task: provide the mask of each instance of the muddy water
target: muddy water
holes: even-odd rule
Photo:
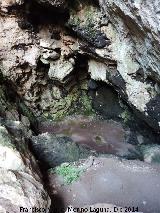
[[[57,134],[61,134],[70,137],[74,142],[82,145],[98,152],[99,153],[101,153],[116,154],[120,156],[124,156],[128,154],[128,151],[136,152],[134,146],[130,144],[127,143],[126,140],[128,132],[124,130],[124,129],[121,124],[113,121],[97,120],[90,118],[92,117],[86,117],[78,116],[73,118],[69,118],[61,122],[52,123],[42,123],[40,127],[41,134],[42,133],[47,132]]]
[[[113,157],[111,158],[95,158],[92,164],[88,168],[82,175],[79,180],[69,185],[64,185],[62,177],[55,174],[50,174],[49,178],[50,188],[54,194],[53,199],[55,203],[58,194],[64,204],[61,203],[65,208],[70,205],[77,207],[81,207],[87,205],[91,205],[97,203],[111,203],[118,206],[135,208],[138,207],[139,212],[148,213],[160,213],[160,167],[142,162],[138,161],[122,160]],[[88,165],[88,161],[83,165]]]
[[[86,168],[78,180],[68,185],[64,183],[63,177],[54,173],[48,172],[48,183],[49,192],[53,201],[53,207],[51,207],[52,213],[56,213],[61,212],[62,207],[67,208],[67,206],[71,205],[75,207],[82,207],[86,205],[91,205],[97,203],[110,203],[117,206],[138,207],[140,212],[147,213],[159,213],[160,206],[159,197],[160,187],[159,183],[160,177],[160,167],[158,166],[151,165],[138,161],[123,160],[114,156],[96,157],[93,156],[83,164],[81,160],[78,161],[78,165],[82,166],[82,168]],[[68,118],[63,121],[57,122],[42,122],[39,129],[41,133],[49,132],[58,136],[61,135],[69,137],[76,143],[87,147],[99,153],[116,155],[129,158],[129,155],[137,152],[136,147],[128,143],[131,134],[129,130],[124,128],[122,124],[111,120],[109,121],[92,118],[90,117],[78,116],[76,117]],[[67,152],[63,145],[64,152]],[[70,155],[74,155],[72,151]]]

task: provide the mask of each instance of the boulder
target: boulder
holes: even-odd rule
[[[76,144],[68,137],[64,136],[57,136],[53,134],[45,133],[42,134],[37,136],[33,136],[31,142],[32,148],[37,158],[43,166],[47,168],[51,168],[66,162],[72,162],[76,161],[80,159],[86,158],[93,153],[88,149],[80,146]]]
[[[160,145],[156,144],[150,144],[148,145],[142,145],[140,148],[140,149],[143,154],[143,159],[145,162],[152,163],[160,163]]]

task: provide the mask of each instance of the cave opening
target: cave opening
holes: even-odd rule
[[[118,60],[115,56],[121,47],[118,42],[115,48],[111,33],[116,38],[118,30],[113,33],[111,28],[106,27],[113,25],[112,20],[107,20],[107,15],[101,9],[102,1],[83,1],[79,0],[69,1],[69,7],[57,7],[57,1],[43,0],[27,0],[21,5],[14,5],[4,8],[9,11],[3,16],[4,24],[4,31],[7,35],[9,26],[12,33],[8,41],[2,36],[3,49],[0,61],[3,66],[0,73],[0,142],[5,138],[5,134],[9,135],[5,142],[11,140],[18,148],[12,149],[12,146],[8,146],[9,154],[7,160],[5,152],[0,156],[7,161],[4,170],[15,175],[12,179],[16,180],[15,186],[21,182],[22,190],[29,201],[32,190],[28,187],[28,182],[32,187],[37,203],[34,205],[39,205],[39,196],[47,200],[46,195],[42,189],[44,187],[52,200],[49,212],[56,213],[65,212],[68,205],[80,207],[91,204],[111,202],[117,206],[138,205],[147,212],[157,211],[159,190],[159,175],[158,164],[160,160],[160,148],[159,133],[156,128],[160,118],[159,113],[159,81],[153,75],[148,77],[141,67],[135,72],[127,73],[127,67],[132,67],[132,61],[125,58],[123,54],[126,50],[120,52]],[[141,99],[136,99],[137,91],[142,92],[142,103],[150,94],[152,98],[146,105],[146,111],[140,112],[139,103],[134,104],[127,93],[133,86],[135,90],[134,102]],[[6,166],[12,160],[10,153],[19,157],[22,167],[17,159],[9,164],[13,166],[12,168]],[[121,19],[127,17],[117,5],[117,10]],[[130,25],[129,31],[134,24],[130,17],[125,22]],[[5,183],[13,184],[8,175]],[[124,40],[129,38],[130,34],[126,32]],[[127,60],[123,67],[121,63],[125,59]],[[1,73],[7,74],[5,80]],[[130,47],[121,43],[124,48]],[[25,192],[27,186],[30,191]],[[136,53],[131,56],[136,58]],[[30,154],[26,155],[25,149]],[[134,29],[134,33],[140,31]],[[27,184],[23,188],[25,180]],[[60,4],[65,1],[59,0]],[[122,68],[126,69],[123,74]],[[69,19],[72,23],[68,25]],[[8,1],[10,5],[13,1]]]

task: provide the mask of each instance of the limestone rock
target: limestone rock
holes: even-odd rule
[[[33,207],[43,208],[47,209],[47,213],[49,211],[50,203],[50,199],[47,193],[44,189],[43,184],[41,180],[41,175],[35,160],[29,151],[26,143],[22,135],[17,135],[17,137],[12,137],[4,126],[0,126],[0,185],[0,192],[1,190],[0,199],[0,210],[4,213],[9,212],[13,212],[15,213],[20,211],[20,207],[28,208],[28,212],[32,212]]]
[[[45,50],[45,51],[42,56],[42,58],[46,60],[50,59],[55,60],[59,58],[60,56],[58,53],[52,50],[48,51],[50,50]]]
[[[46,112],[43,107],[39,110],[44,98],[43,96],[46,92],[50,98],[52,95],[49,87],[52,87],[52,81],[58,80],[62,85],[69,78],[76,65],[79,56],[83,54],[88,62],[88,68],[91,78],[97,80],[101,80],[113,86],[124,100],[136,111],[138,115],[148,123],[153,128],[159,131],[160,127],[160,115],[159,111],[160,101],[159,95],[160,75],[160,67],[159,63],[160,59],[159,52],[160,40],[159,31],[160,21],[158,7],[159,9],[159,1],[142,2],[137,0],[125,2],[121,0],[116,1],[110,0],[99,0],[99,8],[97,2],[85,1],[80,0],[73,3],[69,2],[70,16],[68,20],[59,24],[50,23],[51,17],[44,14],[38,14],[44,19],[35,30],[34,21],[37,11],[31,11],[24,7],[31,7],[30,2],[26,4],[21,0],[5,0],[0,2],[0,10],[6,14],[0,17],[0,51],[1,73],[14,83],[17,88],[17,92],[24,98],[27,105],[31,107],[38,116]],[[63,0],[37,0],[38,3],[46,6],[45,11],[53,8],[64,11],[67,5],[67,1]],[[29,17],[29,27],[23,28],[22,25],[26,25],[25,20],[28,16],[27,10],[32,13]],[[67,28],[72,29],[72,33],[67,31],[64,26],[67,21]],[[14,8],[14,12],[6,13],[10,7]],[[25,12],[23,19],[17,15]],[[51,80],[49,84],[48,78],[48,74]],[[20,7],[14,7],[17,5],[23,5]]]
[[[19,5],[23,4],[24,2],[24,0],[0,0],[0,10],[3,12],[8,12],[8,8],[12,6]]]
[[[88,2],[78,1],[77,2],[72,4],[74,5],[71,11],[70,19],[68,20],[67,27],[71,28],[77,35],[79,37],[94,47],[99,48],[105,48],[106,46],[109,42],[105,34],[101,31],[99,23],[100,23],[101,14],[98,8],[94,6],[93,5],[91,1],[91,4],[88,4]]]
[[[49,78],[61,81],[63,82],[64,78],[66,77],[73,71],[74,67],[74,59],[71,58],[71,59],[67,61],[65,60],[64,59],[53,62],[52,62],[48,73],[49,77]]]
[[[136,64],[136,59],[138,64],[144,71],[145,75],[149,75],[153,77],[153,79],[156,74],[158,79],[155,79],[157,82],[159,78],[159,59],[158,48],[160,43],[159,34],[160,24],[159,26],[160,21],[158,13],[158,9],[160,5],[159,1],[151,1],[147,3],[145,2],[137,1],[131,2],[133,1],[125,2],[119,0],[115,2],[112,0],[107,1],[103,0],[100,0],[100,4],[102,8],[104,13],[108,16],[115,27],[114,30],[118,30],[112,35],[115,37],[119,37],[120,40],[119,46],[123,45],[123,52],[122,53],[130,51],[130,56],[132,56],[132,61]],[[132,67],[129,72],[134,71],[134,67]],[[125,58],[121,56],[119,59],[126,60]],[[124,37],[128,33],[130,33],[130,36]],[[154,45],[155,42],[158,45]],[[151,56],[151,53],[155,53]],[[128,47],[126,46],[128,43]],[[134,44],[134,49],[133,47]]]
[[[32,40],[28,32],[24,31],[18,26],[17,20],[15,17],[11,17],[7,16],[9,17],[0,17],[0,25],[1,23],[0,32],[0,38],[1,36],[0,47],[1,51],[0,54],[0,58],[2,61],[2,71],[4,76],[10,76],[10,79],[15,79],[15,75],[17,74],[18,76],[18,70],[15,74],[14,72],[15,68],[25,63],[29,63],[34,65],[36,64],[37,54],[37,48],[34,46],[32,46]],[[25,52],[24,49],[28,51]]]
[[[125,2],[120,0],[115,2],[114,0],[99,0],[100,9],[96,8],[94,4],[90,3],[90,4],[80,1],[79,6],[74,6],[70,16],[69,25],[79,38],[83,40],[83,43],[80,47],[82,53],[88,54],[94,56],[95,59],[89,60],[89,73],[91,73],[91,77],[96,80],[102,80],[113,85],[114,87],[129,105],[138,112],[142,119],[143,119],[154,129],[159,130],[160,128],[159,124],[160,120],[159,113],[159,93],[157,89],[159,87],[160,81],[159,73],[160,67],[159,63],[160,59],[159,49],[160,45],[159,34],[160,19],[158,13],[159,1],[150,1],[149,3],[138,1],[129,1]],[[105,46],[100,46],[102,40],[101,40],[97,34],[97,30],[102,33],[105,42]],[[100,41],[97,46],[95,40]],[[90,39],[87,38],[88,34]]]
[[[52,96],[52,92],[50,88],[54,85],[52,83],[48,84],[48,74],[53,80],[57,80],[63,83],[64,78],[69,76],[69,74],[73,71],[75,62],[73,58],[67,56],[73,52],[73,50],[78,47],[74,38],[64,35],[61,27],[58,28],[58,32],[61,39],[58,40],[53,38],[54,30],[55,26],[50,24],[44,25],[40,25],[40,29],[39,32],[33,32],[33,26],[29,29],[23,29],[19,23],[24,21],[19,19],[16,15],[8,15],[0,18],[0,35],[1,39],[0,42],[0,49],[1,71],[4,77],[5,77],[14,84],[18,94],[24,98],[26,105],[36,112],[36,115],[42,114],[45,110],[41,101],[41,99],[43,103],[43,94],[47,93],[50,98]],[[38,110],[38,105],[41,106],[42,104],[41,110]]]
[[[89,68],[88,72],[90,73],[92,79],[97,80],[95,81],[99,81],[101,80],[105,82],[106,81],[107,83],[107,69],[106,65],[100,62],[96,62],[95,60],[91,60],[88,62]]]
[[[159,129],[159,117],[157,120],[157,110],[156,112],[153,105],[152,100],[156,97],[157,93],[154,88],[154,85],[159,81],[160,59],[160,55],[158,49],[160,45],[160,36],[159,32],[160,26],[160,19],[158,13],[158,9],[160,5],[159,1],[141,2],[143,1],[131,1],[125,2],[120,0],[116,1],[111,0],[107,1],[103,0],[100,0],[100,5],[103,12],[110,21],[112,23],[107,26],[101,27],[110,39],[111,41],[110,49],[112,53],[113,58],[117,61],[117,69],[119,73],[125,81],[127,98],[129,103],[143,114],[148,123],[154,128]],[[149,103],[152,110],[148,107]],[[149,81],[150,77],[153,80]]]

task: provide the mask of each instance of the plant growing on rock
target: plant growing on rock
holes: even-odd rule
[[[77,167],[73,165],[67,164],[69,163],[66,163],[62,164],[60,166],[56,167],[55,171],[56,173],[57,174],[63,177],[64,181],[66,184],[70,184],[76,181],[80,178],[81,174],[85,171],[81,168]]]

